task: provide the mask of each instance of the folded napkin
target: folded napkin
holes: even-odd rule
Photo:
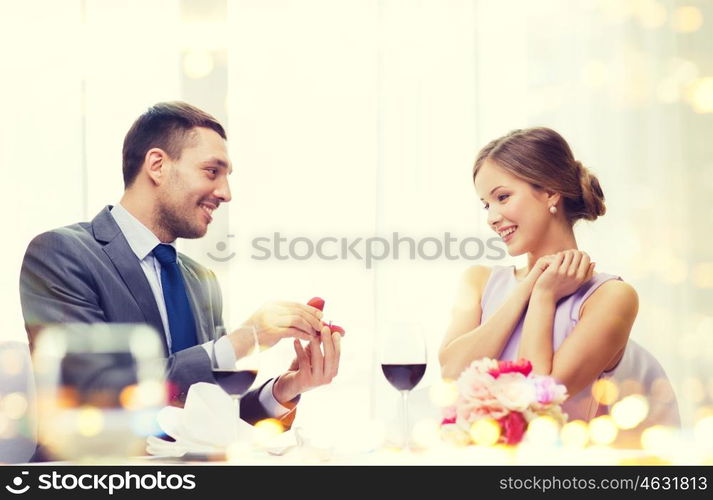
[[[255,427],[240,419],[232,399],[217,385],[205,383],[196,383],[189,388],[184,408],[166,407],[160,410],[157,416],[158,424],[162,431],[176,441],[169,441],[152,436],[148,436],[146,450],[151,455],[163,457],[184,457],[188,455],[199,455],[219,458],[228,458],[235,453],[242,455],[244,451],[252,451],[251,458],[270,455],[277,456],[298,456],[304,461],[312,462],[329,460],[333,456],[334,446],[341,434],[337,428],[325,426],[324,419],[316,419],[309,428],[297,426],[290,430],[277,435],[256,431]],[[351,436],[351,431],[341,437]]]
[[[205,383],[196,383],[189,388],[184,408],[167,407],[160,410],[157,417],[160,428],[175,441],[171,442],[152,436],[148,437],[146,450],[150,455],[180,457],[188,453],[195,454],[224,454],[229,446],[238,443],[251,443],[254,428],[239,418],[232,399],[217,385]]]

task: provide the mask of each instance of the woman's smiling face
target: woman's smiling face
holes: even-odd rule
[[[551,199],[545,190],[533,186],[529,183],[509,173],[489,158],[478,171],[474,182],[476,190],[488,213],[488,225],[497,232],[506,244],[510,255],[515,256],[530,252],[540,244],[553,218],[549,211],[549,206],[555,203],[558,197]]]

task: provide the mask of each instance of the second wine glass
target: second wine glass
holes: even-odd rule
[[[427,353],[425,340],[421,326],[416,324],[399,323],[390,325],[383,335],[381,342],[381,366],[383,374],[389,383],[401,393],[402,448],[406,449],[410,448],[408,406],[408,396],[410,391],[416,387],[425,374],[427,363]]]
[[[240,411],[240,399],[249,389],[255,381],[259,367],[259,354],[260,350],[256,330],[252,327],[242,327],[237,331],[233,333],[237,339],[239,355],[232,365],[220,358],[219,353],[214,353],[213,360],[212,373],[216,383],[233,399],[236,413],[239,418]],[[228,333],[223,326],[216,328],[217,339]]]

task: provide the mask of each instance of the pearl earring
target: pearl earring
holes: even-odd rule
[[[553,205],[549,207],[549,212],[553,215],[555,215],[557,212],[557,207]]]

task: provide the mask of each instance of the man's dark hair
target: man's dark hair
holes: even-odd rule
[[[124,140],[122,153],[123,157],[123,174],[125,189],[131,186],[137,176],[144,161],[146,153],[153,148],[159,148],[165,151],[174,160],[180,159],[181,152],[191,137],[191,131],[196,127],[203,127],[216,131],[223,139],[227,139],[225,131],[221,124],[211,115],[185,102],[176,101],[159,103],[151,107],[135,121],[126,135]]]

